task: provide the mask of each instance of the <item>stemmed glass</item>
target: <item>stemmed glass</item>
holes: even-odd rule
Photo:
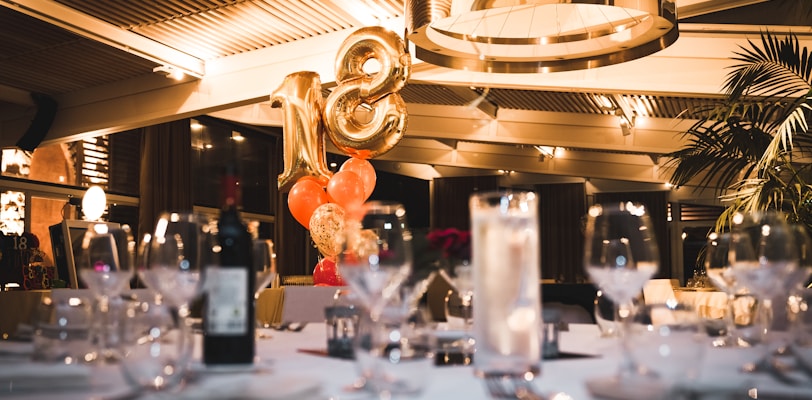
[[[345,229],[341,236],[341,251],[338,255],[338,262],[341,275],[348,282],[354,293],[366,306],[373,320],[379,317],[387,301],[397,294],[401,285],[409,276],[412,266],[412,235],[407,226],[405,209],[400,203],[376,202],[365,203],[363,214],[360,218],[347,220]]]
[[[259,301],[260,295],[265,288],[276,278],[277,274],[275,263],[275,255],[273,251],[273,245],[272,241],[265,239],[253,239],[253,267],[256,274],[254,298],[255,302]],[[260,339],[269,338],[271,337],[260,332],[260,327],[267,326],[261,317],[259,312],[256,312],[256,337]],[[260,308],[255,306],[255,310],[260,310]]]
[[[739,330],[735,321],[737,298],[750,296],[738,281],[732,267],[732,260],[753,258],[753,249],[749,238],[737,234],[735,235],[728,232],[711,232],[708,236],[705,252],[704,266],[708,277],[715,287],[726,293],[728,299],[726,312],[724,318],[725,325],[723,330],[724,334],[718,338],[714,339],[712,343],[714,347],[732,347],[749,346],[753,340],[752,334]],[[747,302],[746,298],[741,301]]]
[[[799,254],[796,244],[796,234],[786,220],[784,214],[774,211],[735,215],[732,237],[733,243],[737,244],[736,251],[730,253],[732,268],[738,282],[764,303],[764,312],[766,312],[766,323],[769,328],[773,324],[773,301],[786,295],[786,283],[798,268]]]
[[[622,323],[618,326],[621,339],[624,361],[620,371],[622,376],[636,373],[635,366],[630,357],[628,331],[634,311],[633,303],[647,282],[658,270],[659,259],[657,246],[649,217],[644,206],[631,202],[596,205],[589,208],[585,236],[585,253],[584,260],[587,273],[603,294],[614,302],[618,319]]]
[[[139,270],[139,275],[148,287],[152,288],[164,301],[177,308],[182,318],[189,317],[189,305],[200,295],[202,288],[202,272],[204,265],[212,259],[212,251],[213,235],[209,221],[206,216],[194,213],[167,212],[160,215],[156,223],[155,232],[146,246],[145,267]]]
[[[190,316],[190,304],[201,294],[203,285],[202,270],[213,258],[213,236],[209,221],[205,216],[194,213],[183,213],[167,212],[161,214],[156,223],[154,234],[146,237],[142,243],[142,260],[138,273],[143,282],[156,293],[154,301],[136,303],[129,309],[127,323],[131,324],[129,346],[124,364],[125,377],[133,384],[149,390],[163,390],[173,387],[182,380],[190,364],[193,346],[192,335],[192,320]]]
[[[120,304],[119,297],[124,290],[128,288],[133,272],[135,245],[129,226],[125,224],[119,228],[114,228],[102,223],[89,225],[82,242],[82,256],[80,264],[80,276],[87,287],[96,298],[97,304],[97,315],[95,319],[97,324],[98,358],[104,361],[114,361],[118,359],[119,355],[116,348],[118,340],[118,318],[113,315]]]
[[[262,239],[255,239],[253,242],[253,258],[254,270],[256,274],[255,299],[259,297],[259,295],[275,278],[277,274],[275,266],[275,255],[273,252],[273,245],[270,240]]]
[[[431,363],[423,354],[406,343],[407,331],[397,331],[403,338],[395,347],[390,341],[389,330],[403,321],[392,321],[384,313],[389,303],[400,301],[401,287],[410,274],[412,266],[412,235],[407,225],[405,208],[400,203],[372,201],[363,205],[363,210],[354,217],[349,217],[345,223],[345,228],[339,239],[341,250],[337,257],[339,271],[351,289],[351,293],[366,309],[361,318],[362,331],[357,335],[355,349],[356,362],[365,388],[383,397],[416,389],[401,372],[416,369],[412,365],[425,370]]]

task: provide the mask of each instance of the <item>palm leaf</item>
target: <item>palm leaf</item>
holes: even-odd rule
[[[673,169],[672,183],[683,185],[689,182],[699,183],[698,189],[714,186],[721,194],[720,199],[729,205],[717,221],[717,230],[728,225],[732,216],[739,212],[749,212],[772,208],[784,210],[790,214],[790,218],[812,226],[812,187],[806,183],[812,176],[812,166],[803,158],[811,156],[812,140],[806,118],[812,111],[812,54],[805,48],[801,49],[797,37],[792,34],[780,39],[768,32],[762,32],[760,46],[750,41],[731,57],[735,62],[724,83],[725,103],[712,109],[700,110],[701,114],[685,114],[700,119],[683,134],[686,140],[683,148],[667,155],[666,165]],[[802,160],[806,164],[798,164],[795,159]]]

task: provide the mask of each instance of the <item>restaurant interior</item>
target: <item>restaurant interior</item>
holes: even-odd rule
[[[589,204],[629,199],[649,205],[661,251],[660,277],[686,282],[694,274],[697,253],[722,208],[715,188],[670,185],[666,156],[684,144],[681,134],[692,122],[686,110],[720,101],[723,81],[737,49],[767,30],[778,34],[795,33],[803,46],[812,41],[812,17],[801,2],[790,0],[683,0],[661,2],[665,10],[673,5],[679,28],[661,35],[657,49],[611,49],[618,57],[588,55],[590,50],[562,47],[548,60],[522,67],[496,61],[491,67],[455,65],[455,55],[439,57],[409,29],[422,15],[409,15],[409,7],[429,3],[398,0],[364,1],[154,1],[150,2],[63,0],[47,2],[0,0],[0,143],[2,147],[3,233],[10,235],[34,232],[46,257],[53,259],[48,227],[67,219],[82,219],[80,199],[88,186],[101,185],[109,194],[104,220],[131,225],[139,235],[151,231],[156,215],[166,209],[191,209],[216,216],[218,171],[224,161],[237,159],[243,172],[243,214],[261,237],[275,241],[281,275],[311,275],[319,255],[306,231],[287,211],[288,187],[278,187],[276,177],[282,173],[285,116],[281,107],[272,105],[271,96],[288,75],[303,71],[317,72],[325,98],[340,85],[334,71],[342,41],[363,26],[381,26],[405,36],[412,64],[407,84],[400,91],[408,113],[407,128],[397,146],[369,160],[377,172],[377,185],[371,199],[399,200],[407,206],[410,226],[418,233],[440,228],[469,229],[467,198],[474,192],[499,189],[530,189],[541,194],[541,279],[560,284],[588,283],[582,265],[582,220]],[[327,139],[325,155],[332,172],[348,157]],[[586,21],[582,27],[566,27],[595,35],[600,26]],[[485,45],[462,57],[486,58],[490,49]],[[511,3],[496,1],[479,4],[485,9]]]
[[[231,399],[489,398],[498,399],[807,399],[812,395],[812,292],[802,284],[812,270],[812,258],[787,244],[807,236],[781,218],[758,220],[759,240],[780,250],[756,255],[744,229],[726,234],[727,253],[713,229],[726,211],[730,180],[749,178],[748,170],[719,181],[716,171],[702,171],[691,179],[675,179],[676,153],[697,144],[688,133],[709,114],[700,112],[728,101],[729,75],[750,47],[769,46],[764,36],[797,39],[803,79],[812,75],[806,47],[812,47],[812,0],[0,0],[0,393],[1,397],[117,400],[162,398]],[[224,180],[239,185],[239,214],[268,262],[255,277],[269,279],[253,289],[254,271],[191,262],[227,254],[226,246],[189,244],[209,234],[222,209]],[[130,266],[108,270],[104,261],[75,257],[97,239],[129,234],[142,246]],[[366,199],[397,202],[369,207],[384,218],[354,221]],[[242,350],[246,360],[228,361],[222,338]],[[790,161],[773,169],[810,164],[790,151]],[[222,171],[236,165],[240,183],[223,179]],[[213,347],[225,354],[223,361],[205,362]],[[318,201],[303,195],[305,185],[316,187]],[[206,279],[203,273],[244,279]],[[729,271],[739,282],[719,282]],[[165,225],[181,222],[173,237]],[[128,241],[128,254],[136,254],[136,241]]]

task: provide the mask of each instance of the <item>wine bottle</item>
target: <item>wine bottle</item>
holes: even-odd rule
[[[240,196],[236,167],[228,166],[223,178],[223,205],[219,216],[217,237],[220,249],[217,265],[207,267],[205,271],[206,293],[203,317],[204,330],[203,347],[203,362],[208,365],[229,364],[252,364],[255,352],[255,317],[253,293],[256,279],[252,269],[252,237],[239,216]]]

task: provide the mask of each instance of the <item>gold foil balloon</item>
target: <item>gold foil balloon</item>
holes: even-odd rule
[[[404,87],[410,75],[411,61],[404,42],[396,33],[381,27],[365,27],[354,32],[343,43],[338,52],[336,63],[336,80],[338,85],[325,101],[324,120],[329,137],[339,150],[350,156],[363,159],[373,158],[388,151],[396,145],[403,136],[407,123],[407,112],[405,103],[398,92]],[[363,70],[370,59],[375,59],[381,66],[375,74],[369,74]]]
[[[342,207],[334,203],[326,203],[315,209],[309,222],[310,232],[311,237],[321,254],[328,257],[334,256],[340,252],[341,248],[339,236],[344,229],[345,212]]]
[[[278,186],[281,191],[288,189],[300,178],[306,176],[314,176],[326,182],[332,174],[326,164],[325,139],[323,134],[322,113],[324,100],[321,91],[321,82],[318,74],[314,72],[304,71],[290,74],[286,76],[282,84],[271,95],[271,106],[283,108],[283,150],[284,172],[278,176]]]

